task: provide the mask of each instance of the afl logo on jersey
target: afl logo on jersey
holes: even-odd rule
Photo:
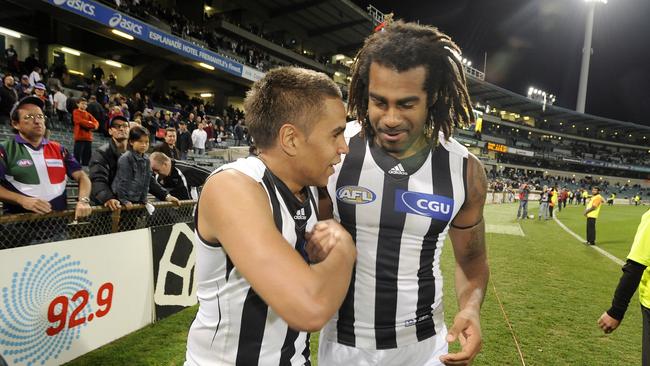
[[[402,190],[397,190],[395,194],[395,211],[430,217],[442,221],[449,221],[452,215],[454,204],[454,200],[448,197],[417,192],[406,191]]]
[[[21,159],[17,161],[16,164],[17,165],[20,167],[24,168],[28,167],[33,166],[33,162],[31,160],[27,159]]]
[[[352,204],[365,204],[373,202],[376,198],[376,194],[370,190],[366,188],[358,186],[342,186],[337,191],[337,200],[345,203]]]

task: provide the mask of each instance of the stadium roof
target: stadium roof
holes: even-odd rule
[[[279,28],[286,28],[290,25],[298,29],[304,38],[304,45],[321,53],[341,53],[346,54],[355,53],[362,45],[365,38],[372,33],[374,26],[373,20],[367,12],[348,0],[243,0],[242,5],[268,18],[269,22]]]
[[[532,117],[538,120],[545,119],[554,124],[554,122],[562,122],[574,124],[579,128],[589,127],[591,128],[614,129],[622,133],[629,134],[638,134],[645,135],[650,133],[650,126],[643,125],[606,118],[583,113],[556,106],[547,105],[544,111],[542,107],[542,103],[534,101],[526,97],[473,77],[468,76],[468,86],[469,92],[473,100],[501,109]]]

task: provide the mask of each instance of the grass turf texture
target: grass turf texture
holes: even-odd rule
[[[633,297],[625,319],[617,331],[605,336],[596,325],[597,318],[609,307],[612,295],[621,273],[620,267],[568,234],[553,221],[524,220],[519,223],[514,220],[517,207],[513,204],[486,206],[486,222],[491,225],[514,226],[520,224],[525,237],[487,232],[491,277],[482,311],[483,350],[475,360],[474,365],[522,365],[514,341],[495,296],[497,293],[518,339],[526,365],[639,365],[641,356],[641,319],[637,294]],[[72,361],[67,365],[183,365],[187,331],[198,307],[192,307]],[[641,216],[648,207],[616,206],[602,208],[597,227],[597,244],[623,261],[628,252]],[[451,324],[457,307],[453,289],[453,275],[454,265],[451,244],[447,242],[444,250],[442,264],[445,277],[445,300],[447,325]],[[585,237],[585,219],[582,215],[583,206],[572,206],[558,214],[559,219],[578,235]],[[317,364],[317,335],[312,335],[312,360]],[[537,205],[531,202],[530,213],[537,214]]]

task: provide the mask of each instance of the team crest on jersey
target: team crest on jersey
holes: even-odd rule
[[[411,191],[397,190],[395,194],[395,211],[430,217],[442,221],[449,221],[452,215],[454,204],[454,200],[448,197]]]
[[[342,186],[337,191],[337,200],[345,203],[352,204],[365,204],[373,202],[377,197],[375,193],[368,189],[363,187],[357,186]]]
[[[23,167],[23,168],[32,166],[33,164],[34,163],[30,160],[28,159],[21,159],[16,162],[16,163],[19,167]]]

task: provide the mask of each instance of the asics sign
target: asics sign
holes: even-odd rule
[[[397,190],[395,194],[395,211],[430,217],[442,221],[449,221],[452,216],[454,204],[454,200],[448,197],[417,192]]]
[[[110,19],[108,24],[112,27],[118,27],[123,29],[142,36],[143,29],[142,25],[136,23],[123,17],[120,13],[115,13]]]
[[[82,0],[53,0],[55,5],[60,6],[64,4],[68,7],[82,12],[86,14],[91,16],[95,16],[95,5]]]

